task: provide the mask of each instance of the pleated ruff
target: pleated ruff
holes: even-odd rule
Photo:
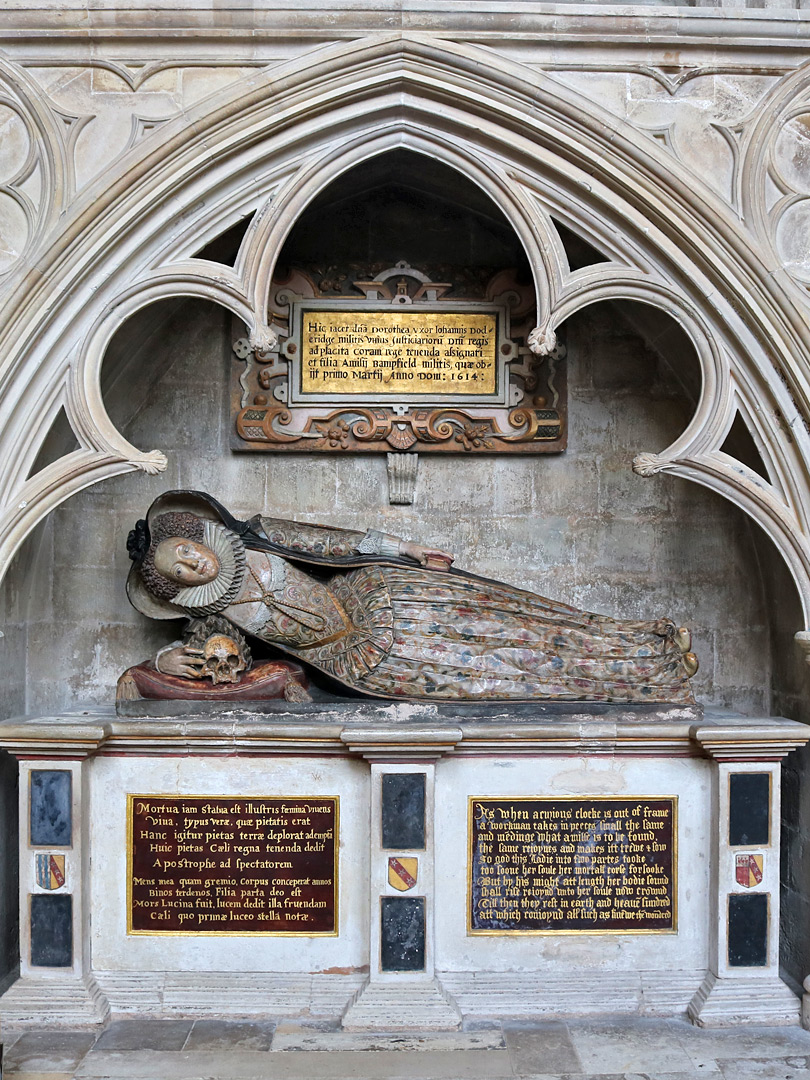
[[[622,622],[576,609],[503,584],[482,582],[440,572],[371,566],[336,576],[329,584],[351,615],[359,634],[323,656],[300,654],[361,690],[388,696],[465,700],[498,699],[549,699],[627,702],[661,702],[690,703],[694,700],[671,621]]]

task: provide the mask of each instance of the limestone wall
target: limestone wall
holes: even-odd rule
[[[575,317],[569,325],[570,447],[565,455],[502,458],[422,457],[415,505],[389,506],[384,456],[233,454],[227,447],[227,358],[233,331],[222,311],[199,300],[163,305],[135,320],[113,342],[107,398],[112,418],[137,446],[164,448],[170,457],[168,473],[152,478],[137,472],[102,483],[71,499],[53,513],[28,560],[18,559],[8,591],[28,597],[26,711],[39,712],[112,699],[117,674],[171,638],[172,627],[150,622],[131,609],[124,594],[127,531],[157,493],[173,486],[208,489],[238,514],[258,511],[349,527],[377,526],[403,536],[441,544],[457,553],[457,564],[593,610],[624,617],[668,616],[693,627],[702,669],[694,684],[703,702],[757,712],[768,711],[771,663],[766,603],[748,520],[727,502],[694,485],[664,477],[640,478],[629,467],[634,454],[669,444],[689,420],[692,404],[673,374],[673,361],[682,372],[688,365],[688,343],[677,334],[667,347],[678,355],[664,357],[649,347],[614,305],[600,304]],[[9,624],[5,648],[23,649],[22,624]]]

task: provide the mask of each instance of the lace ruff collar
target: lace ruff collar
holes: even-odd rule
[[[237,534],[218,522],[205,521],[203,544],[215,553],[220,565],[220,571],[213,580],[204,584],[182,588],[170,602],[196,615],[209,615],[223,610],[238,595],[244,579],[246,562],[244,544]]]

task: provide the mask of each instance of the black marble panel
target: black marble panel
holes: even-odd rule
[[[413,850],[425,848],[425,773],[387,773],[382,775],[382,848],[387,849]]]
[[[731,894],[728,898],[728,964],[733,967],[759,967],[766,966],[768,961],[768,947],[769,895],[765,893],[754,894]]]
[[[406,898],[385,896],[381,898],[381,967],[383,971],[422,971],[425,967],[425,897]]]
[[[67,770],[32,770],[30,781],[30,844],[36,846],[70,846],[72,842],[72,815],[71,810],[72,788],[72,773]]]
[[[729,845],[765,845],[769,844],[770,822],[770,773],[731,773],[729,779]]]
[[[35,966],[58,967],[71,967],[73,956],[72,913],[72,896],[68,894],[62,895],[35,894],[31,896],[31,964]]]

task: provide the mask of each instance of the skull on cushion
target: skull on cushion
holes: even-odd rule
[[[227,683],[233,683],[239,681],[239,673],[245,670],[247,666],[246,660],[236,640],[228,635],[217,633],[209,636],[203,646],[203,653],[205,660],[201,670],[202,675],[211,678],[214,684]]]

